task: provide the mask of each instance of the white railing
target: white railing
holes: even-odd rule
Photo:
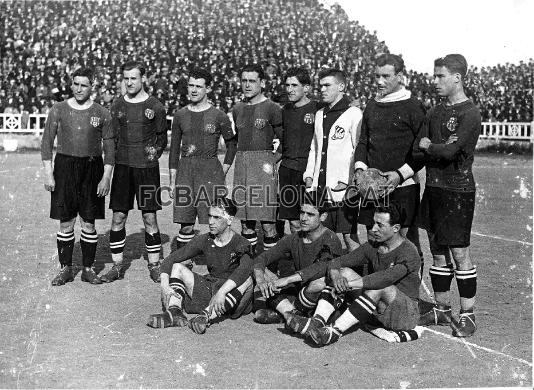
[[[510,140],[525,141],[534,142],[534,122],[530,123],[526,122],[483,122],[482,125],[480,139]],[[0,114],[0,134],[4,133],[21,134],[27,134],[32,133],[38,135],[42,134],[47,116],[46,114]],[[169,124],[169,131],[173,116],[167,116]]]

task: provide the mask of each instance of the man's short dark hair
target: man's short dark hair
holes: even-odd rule
[[[327,68],[329,69],[324,69],[319,72],[319,80],[320,80],[327,77],[332,76],[340,83],[347,85],[346,79],[347,79],[345,72],[339,69],[333,68]]]
[[[403,213],[399,204],[392,201],[387,205],[379,206],[375,208],[375,213],[382,213],[389,214],[390,218],[389,217],[389,222],[391,226],[398,224],[400,225],[403,218]]]
[[[232,216],[232,217],[236,215],[237,211],[237,206],[235,202],[231,199],[226,197],[218,197],[216,198],[215,198],[211,205],[212,207],[216,207],[224,210],[228,215]]]
[[[203,68],[194,68],[189,72],[189,76],[190,78],[199,79],[204,79],[206,87],[210,86],[213,80],[211,73],[207,70]]]
[[[121,68],[121,72],[124,73],[124,71],[129,71],[134,69],[138,69],[141,77],[145,75],[146,71],[146,69],[144,65],[140,62],[136,61],[128,61],[123,64]]]
[[[327,199],[327,191],[316,191],[304,192],[301,197],[300,202],[300,206],[306,205],[310,205],[315,208],[321,213],[327,212],[331,206]]]
[[[257,64],[248,64],[250,65],[246,65],[241,69],[240,73],[240,77],[241,79],[244,72],[256,72],[261,80],[266,80],[266,75],[261,65]]]
[[[402,57],[398,56],[398,55],[386,53],[387,54],[382,54],[377,57],[375,61],[377,67],[382,67],[386,65],[392,65],[394,68],[395,74],[404,71],[405,66]]]
[[[450,73],[459,73],[463,79],[467,74],[467,66],[468,68],[467,62],[464,56],[460,54],[450,54],[443,57],[439,58],[434,61],[434,67],[444,67],[448,69]]]
[[[87,77],[91,84],[94,80],[94,72],[92,68],[86,67],[80,67],[73,72],[71,78],[73,82],[75,77]]]
[[[285,76],[285,80],[283,81],[287,81],[287,79],[291,77],[295,77],[302,85],[311,85],[311,78],[309,73],[307,69],[300,67],[293,67],[288,70]]]

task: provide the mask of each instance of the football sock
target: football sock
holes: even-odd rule
[[[376,309],[376,304],[367,294],[363,293],[349,306],[348,310],[357,321],[356,322],[366,323],[371,317]],[[348,324],[350,317],[347,316],[347,322],[344,324]],[[342,316],[346,314],[347,310]]]
[[[339,318],[337,318],[333,325],[334,327],[338,328],[339,331],[344,332],[354,325],[358,323],[360,321],[351,313],[352,312],[348,309],[343,312]]]
[[[231,310],[237,306],[242,298],[243,294],[236,288],[235,288],[226,294],[224,307],[225,309],[225,313],[229,313]]]
[[[319,296],[319,298],[315,312],[315,316],[319,317],[325,322],[327,321],[335,310],[335,300],[336,296],[335,289],[332,287],[328,286],[324,288]]]
[[[122,256],[125,244],[126,232],[125,228],[117,231],[110,230],[110,234],[109,238],[110,244],[110,249],[114,263],[121,262],[122,260]]]
[[[253,310],[255,311],[261,309],[266,309],[268,308],[266,299],[263,296],[260,290],[259,289],[255,289],[253,293]]]
[[[456,270],[455,273],[459,294],[461,298],[474,298],[476,294],[477,284],[477,276],[476,267],[471,268],[473,269],[463,271],[461,270]]]
[[[82,229],[81,234],[80,243],[82,255],[82,263],[84,267],[91,267],[94,263],[96,252],[98,240],[98,235],[96,231],[88,232]]]
[[[440,267],[432,265],[429,270],[429,274],[434,292],[447,292],[450,290],[450,286],[453,278],[454,270],[450,267]]]
[[[169,281],[169,285],[177,294],[177,296],[171,296],[169,303],[169,307],[177,307],[181,309],[183,304],[183,301],[186,295],[186,288],[184,283],[180,279],[176,278],[170,277]]]
[[[423,328],[417,325],[414,329],[403,331],[395,331],[382,328],[374,328],[368,327],[367,330],[371,333],[377,337],[390,343],[403,342],[413,341],[418,339],[422,335]]]
[[[300,291],[294,304],[295,308],[304,313],[309,311],[313,309],[317,306],[317,294],[312,294],[306,291],[306,287],[303,287]]]
[[[183,232],[181,229],[178,233],[177,238],[177,247],[180,248],[184,246],[193,239],[195,235],[194,231],[190,233]]]
[[[159,232],[156,232],[152,234],[145,232],[145,244],[148,254],[149,262],[154,263],[159,260],[159,256],[161,249],[161,236]]]
[[[275,246],[279,239],[278,235],[276,235],[272,237],[265,237],[264,235],[263,244],[263,248],[265,252]]]
[[[62,267],[68,266],[72,266],[72,258],[75,240],[74,231],[64,233],[58,231],[56,236],[57,238],[57,244],[58,258],[60,263]]]
[[[254,233],[242,233],[241,235],[248,240],[251,246],[251,249],[253,256],[255,253],[258,240],[258,237],[256,232],[252,232]]]
[[[293,304],[287,298],[287,297],[282,298],[284,299],[279,300],[275,307],[275,308],[278,312],[282,314],[290,311],[294,309],[295,308]]]

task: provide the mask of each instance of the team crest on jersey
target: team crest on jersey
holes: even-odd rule
[[[342,127],[338,125],[336,125],[334,133],[331,138],[332,140],[343,139],[345,134],[345,129]]]
[[[446,125],[447,129],[452,133],[456,132],[456,128],[458,124],[458,120],[457,120],[456,116],[451,116],[448,121]]]
[[[261,118],[257,118],[254,124],[257,129],[261,129],[265,127],[267,123],[267,120]]]
[[[145,116],[149,119],[153,119],[155,114],[155,112],[151,109],[146,109],[145,112]]]
[[[205,125],[205,130],[207,133],[214,134],[216,130],[216,126],[212,123],[209,123]]]
[[[100,125],[100,118],[98,117],[90,117],[90,123],[92,126],[96,128],[97,127]]]
[[[307,113],[304,117],[304,121],[305,123],[310,125],[314,123],[314,115],[310,113]]]

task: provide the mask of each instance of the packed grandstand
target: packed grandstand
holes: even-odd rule
[[[282,77],[287,68],[298,65],[308,67],[314,77],[315,87],[312,94],[318,95],[318,71],[323,67],[342,68],[351,77],[347,92],[362,109],[373,94],[372,62],[378,53],[388,52],[387,45],[356,21],[351,21],[341,7],[326,5],[317,0],[243,0],[237,1],[205,0],[35,1],[0,1],[0,113],[47,113],[53,103],[70,95],[69,74],[79,66],[93,66],[98,74],[94,89],[94,99],[107,107],[120,91],[120,65],[127,59],[138,58],[146,64],[148,71],[147,90],[164,104],[169,115],[187,103],[187,71],[196,66],[208,68],[214,75],[214,83],[210,98],[214,105],[228,112],[241,97],[238,72],[244,64],[256,62],[264,66],[271,78],[265,94],[281,104],[286,100]],[[480,107],[483,121],[516,122],[532,122],[532,93],[534,61],[469,69],[467,93]],[[431,87],[431,75],[408,70],[406,74],[406,85],[428,108],[435,104],[437,98]]]

